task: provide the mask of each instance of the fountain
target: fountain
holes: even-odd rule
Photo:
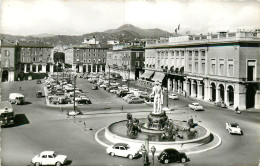
[[[163,100],[163,91],[159,83],[160,82],[156,82],[152,93],[154,96],[153,111],[145,118],[133,118],[132,114],[128,113],[126,119],[128,120],[119,121],[111,124],[105,128],[104,135],[107,141],[114,143],[126,143],[132,146],[141,147],[144,143],[145,140],[148,140],[150,145],[156,147],[157,151],[161,151],[167,148],[174,148],[178,150],[186,151],[195,147],[201,146],[210,143],[213,139],[211,132],[207,129],[198,124],[194,123],[192,118],[188,119],[188,121],[178,120],[169,119],[165,111],[162,110]]]

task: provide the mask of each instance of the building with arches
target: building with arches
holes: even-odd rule
[[[72,69],[80,73],[93,73],[105,71],[106,57],[106,52],[108,51],[109,47],[108,45],[96,44],[81,44],[83,45],[72,46],[65,49],[65,63],[70,64],[72,65]]]
[[[15,42],[9,41],[5,39],[1,39],[1,82],[12,82],[18,79],[20,79],[18,75],[21,73],[42,73],[53,72],[53,46],[50,44],[44,42],[36,41],[16,40]]]
[[[154,81],[158,80],[162,82],[164,86],[168,86],[168,90],[201,100],[214,102],[223,101],[229,106],[234,109],[237,107],[242,110],[249,108],[260,109],[260,31],[251,32],[241,31],[239,30],[233,33],[223,32],[215,34],[192,36],[171,37],[168,39],[147,41],[145,49],[145,71],[143,79]]]
[[[131,44],[127,45],[117,45],[113,46],[113,50],[107,52],[107,56],[106,71],[110,70],[111,73],[119,74],[122,78],[126,79],[130,79],[134,80],[138,79],[141,74],[139,73],[143,73],[143,66],[145,59],[143,46]]]

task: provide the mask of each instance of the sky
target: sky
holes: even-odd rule
[[[101,32],[110,29],[114,29],[119,27],[124,24],[131,24],[140,28],[147,29],[159,28],[167,31],[173,33],[180,23],[180,29],[179,33],[185,33],[189,30],[191,34],[201,34],[214,33],[220,31],[228,31],[233,32],[239,29],[251,30],[260,29],[260,0],[181,0],[92,0],[0,0],[0,33],[16,35],[33,35],[45,33],[59,35],[80,35],[93,32]]]

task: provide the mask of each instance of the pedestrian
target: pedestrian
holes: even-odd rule
[[[121,107],[121,110],[123,110],[123,104]]]
[[[238,106],[237,106],[235,110],[235,112],[238,112],[239,111]]]

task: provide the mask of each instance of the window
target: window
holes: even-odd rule
[[[76,53],[76,56],[79,56],[79,53]]]
[[[228,69],[227,75],[232,77],[233,75],[234,77],[234,61],[231,59],[229,59],[228,62],[228,67],[227,71]]]
[[[254,60],[248,60],[247,65],[247,81],[256,81],[256,61]]]
[[[189,72],[192,72],[192,64],[189,64]]]
[[[96,63],[96,59],[93,59],[93,63]]]
[[[92,55],[95,56],[95,54]]]
[[[224,59],[220,59],[219,62],[219,75],[223,76],[224,74],[224,70],[225,72],[224,67]]]
[[[198,73],[198,62],[195,62],[195,72]]]
[[[86,59],[84,59],[83,61],[85,64],[86,60]]]
[[[42,158],[47,158],[47,155],[43,155]]]
[[[192,51],[189,51],[189,60],[192,60]]]
[[[92,54],[89,54],[89,58],[91,55]]]
[[[103,60],[103,63],[107,62],[106,61],[105,57]]]
[[[88,62],[91,63],[91,59],[89,59]]]
[[[36,61],[36,58],[34,56],[33,61]]]
[[[34,52],[34,55],[37,55],[37,52]]]
[[[201,65],[201,73],[204,74],[205,74],[205,61],[203,61]]]
[[[48,155],[48,158],[53,158],[53,156],[52,155]]]
[[[211,59],[211,64],[210,73],[214,75],[216,74],[216,60],[215,59]]]
[[[139,58],[139,52],[136,53],[136,58]]]
[[[195,60],[198,60],[198,51],[195,51]]]

